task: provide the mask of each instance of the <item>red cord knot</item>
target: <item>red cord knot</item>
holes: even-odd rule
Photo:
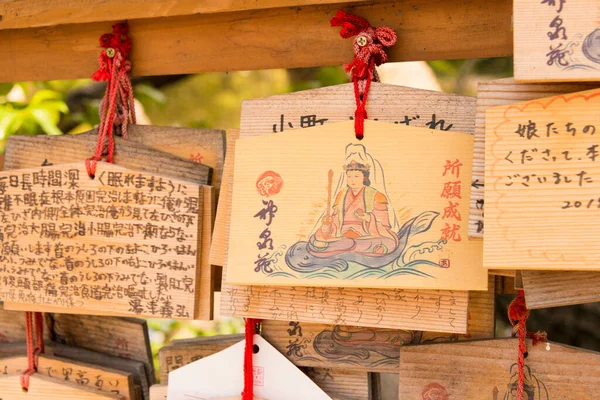
[[[373,60],[376,66],[382,65],[388,61],[388,57],[383,47],[391,47],[397,42],[397,36],[395,31],[388,27],[373,28],[368,21],[360,17],[347,13],[342,10],[338,10],[336,14],[330,21],[332,27],[341,26],[342,28],[340,32],[341,37],[348,38],[356,36],[353,42],[354,53],[354,57],[353,61],[345,66],[346,71],[351,72],[353,78],[362,79],[366,79],[373,74],[372,70],[371,61]]]
[[[112,26],[113,32],[112,34],[104,34],[99,38],[100,46],[104,48],[99,57],[99,64],[100,68],[92,75],[92,79],[98,81],[108,81],[110,78],[110,67],[112,63],[112,59],[116,56],[120,55],[124,59],[128,59],[132,46],[131,38],[128,36],[129,30],[127,22],[120,22],[122,23],[117,23]]]
[[[383,48],[392,46],[397,42],[397,36],[395,31],[388,27],[373,28],[368,21],[360,17],[339,10],[330,21],[331,27],[341,26],[340,34],[342,38],[348,38],[356,36],[353,42],[354,58],[351,62],[345,65],[345,70],[351,74],[354,85],[357,108],[355,114],[355,134],[357,139],[361,140],[364,136],[364,121],[367,117],[366,106],[371,81],[379,81],[374,67],[387,63],[388,57]]]

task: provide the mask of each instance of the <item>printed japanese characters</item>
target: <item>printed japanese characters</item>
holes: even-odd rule
[[[77,163],[18,170],[0,173],[0,260],[0,300],[39,305],[48,305],[135,315],[169,318],[193,318],[195,309],[196,275],[202,204],[201,185],[143,173],[104,163],[99,163],[95,179],[89,178],[83,162]]]
[[[275,134],[237,140],[230,241],[227,279],[228,283],[320,286],[344,282],[344,286],[379,287],[403,287],[437,289],[486,289],[486,272],[481,266],[481,244],[467,240],[467,227],[473,142],[473,136],[369,121],[370,136],[360,142],[353,138],[352,121],[306,129],[301,133]]]
[[[597,160],[600,154],[597,126],[597,111],[600,104],[600,90],[593,90],[510,105],[490,108],[486,113],[486,221],[485,264],[487,268],[569,270],[598,270],[600,253],[595,236],[599,221],[597,212],[600,207],[598,192],[600,185],[600,168]]]
[[[514,0],[515,58],[515,79],[526,81],[555,81],[600,80],[600,3],[596,0]]]

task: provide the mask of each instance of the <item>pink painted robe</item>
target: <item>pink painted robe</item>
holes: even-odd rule
[[[397,233],[392,231],[389,220],[387,197],[368,185],[355,194],[351,189],[347,188],[339,192],[333,206],[332,221],[327,232],[321,227],[324,221],[324,217],[319,228],[309,239],[309,249],[311,253],[319,257],[329,257],[349,252],[373,256],[382,256],[394,251],[398,245]],[[366,216],[365,220],[361,219],[360,215]]]

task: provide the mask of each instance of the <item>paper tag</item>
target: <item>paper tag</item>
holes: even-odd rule
[[[169,373],[169,386],[166,400],[211,399],[232,396],[239,396],[243,389],[243,365],[245,342],[244,340],[216,354],[209,356]],[[259,349],[258,353],[254,354],[254,396],[270,400],[284,399],[289,400],[332,400],[329,396],[272,346],[259,335],[254,335],[254,343]]]

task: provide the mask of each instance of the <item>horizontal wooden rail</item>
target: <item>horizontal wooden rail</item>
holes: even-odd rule
[[[301,7],[271,9],[131,20],[130,25],[134,43],[132,57],[134,75],[141,76],[224,71],[306,67],[344,64],[352,59],[351,41],[339,37],[339,28],[330,28],[329,20],[339,8],[339,3]],[[345,9],[366,18],[375,26],[390,26],[398,32],[399,41],[389,52],[391,61],[432,60],[506,56],[512,53],[511,0],[465,0],[459,1],[437,0],[363,2]],[[34,28],[0,30],[0,82],[82,78],[88,77],[96,70],[99,51],[98,38],[102,34],[110,31],[110,23],[95,22]],[[121,17],[116,9],[115,18]]]
[[[360,0],[216,0],[5,0],[0,3],[0,29],[17,29],[66,24],[111,21],[116,17],[131,20],[135,19],[180,16],[198,14],[217,13],[288,7],[300,7],[309,5],[368,2],[372,1]]]

